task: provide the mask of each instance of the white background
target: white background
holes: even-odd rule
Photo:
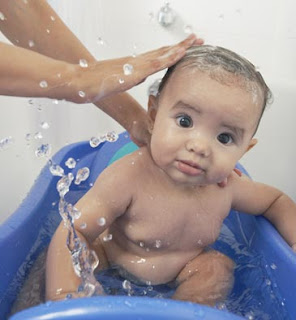
[[[274,102],[265,113],[257,137],[260,143],[241,161],[255,180],[274,185],[288,194],[296,201],[296,184],[294,170],[296,159],[295,135],[296,97],[296,24],[295,20],[296,4],[293,0],[210,0],[206,1],[192,0],[171,0],[170,5],[176,14],[176,19],[172,27],[164,28],[157,21],[157,14],[165,1],[153,0],[53,0],[50,3],[69,27],[98,59],[107,59],[144,52],[158,47],[178,42],[185,37],[184,27],[190,25],[193,31],[205,39],[206,43],[224,46],[237,52],[252,61],[262,72],[274,95]],[[35,157],[35,149],[42,143],[51,143],[54,153],[67,143],[86,140],[93,136],[112,130],[122,131],[122,128],[91,104],[81,106],[63,102],[56,105],[49,100],[41,99],[31,101],[22,98],[0,97],[1,112],[0,121],[0,140],[11,135],[15,141],[6,150],[0,151],[0,188],[1,192],[0,213],[0,223],[16,209],[29,190],[46,161]],[[145,83],[129,91],[144,107],[147,102],[147,87],[156,79],[160,77],[162,72],[147,79]],[[27,133],[33,136],[40,131],[44,138],[25,140]],[[48,122],[50,126],[46,131],[39,126],[42,121]]]

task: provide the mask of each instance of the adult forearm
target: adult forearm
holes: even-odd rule
[[[0,21],[0,27],[5,36],[14,44],[40,53],[59,60],[63,60],[71,63],[78,64],[80,59],[84,59],[89,63],[93,63],[95,59],[79,40],[63,22],[55,12],[45,0],[18,1],[14,0],[0,0],[1,11],[6,19]],[[136,131],[138,127],[144,132],[146,127],[146,112],[141,107],[136,100],[126,93],[121,93],[93,103],[117,121],[129,131]],[[139,137],[142,137],[140,132]]]

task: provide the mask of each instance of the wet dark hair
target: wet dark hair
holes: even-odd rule
[[[256,96],[261,93],[263,98],[262,109],[256,130],[256,132],[261,118],[267,104],[272,101],[272,94],[260,73],[253,64],[233,51],[220,47],[208,45],[201,46],[194,46],[188,49],[184,57],[175,64],[169,68],[159,84],[157,96],[160,96],[169,79],[176,69],[183,67],[197,68],[199,70],[206,73],[215,80],[224,84],[235,84],[240,86]]]

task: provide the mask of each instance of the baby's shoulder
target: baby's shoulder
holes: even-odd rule
[[[151,167],[151,157],[147,148],[143,147],[139,149],[129,154],[128,154],[117,160],[104,170],[108,172],[118,175],[118,174],[123,175],[127,178],[130,177],[137,176],[145,171],[150,167]]]

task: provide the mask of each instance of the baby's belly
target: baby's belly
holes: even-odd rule
[[[203,249],[192,251],[182,251],[172,252],[158,251],[156,252],[152,251],[147,252],[144,248],[141,253],[138,248],[135,250],[127,250],[121,245],[112,240],[108,242],[103,243],[104,248],[110,264],[114,264],[119,266],[125,270],[139,281],[139,282],[154,285],[167,283],[174,280],[187,263],[197,256]]]

